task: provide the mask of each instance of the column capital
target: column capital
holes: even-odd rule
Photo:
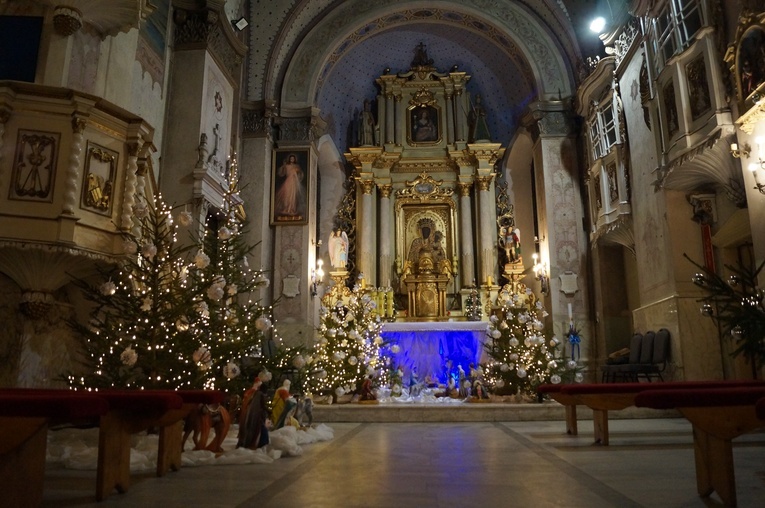
[[[375,186],[375,184],[373,180],[357,180],[357,184],[361,186],[362,192],[362,194],[367,195],[371,195]]]
[[[377,186],[381,198],[385,199],[390,198],[392,191],[392,185],[390,184],[380,184]]]
[[[473,184],[470,182],[458,182],[457,184],[457,188],[460,196],[463,197],[469,197],[470,195]]]
[[[478,191],[488,191],[494,175],[490,174],[485,176],[477,176],[475,179],[478,186]]]
[[[572,135],[575,131],[573,119],[573,109],[569,100],[562,100],[560,101],[540,101],[532,103],[529,107],[529,113],[524,117],[524,122],[527,126],[538,130],[541,136],[546,136],[559,137]]]

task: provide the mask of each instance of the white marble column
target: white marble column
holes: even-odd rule
[[[359,246],[358,267],[359,272],[364,274],[365,279],[369,281],[374,281],[375,264],[374,245],[374,237],[375,231],[373,217],[373,198],[374,182],[371,180],[362,180],[358,182],[361,187],[362,193],[360,206],[361,210],[361,222],[360,227],[357,231],[360,238]]]
[[[496,201],[491,191],[492,185],[493,175],[475,177],[478,188],[479,218],[479,231],[480,259],[480,284],[485,284],[489,276],[496,283],[495,266],[496,268],[496,249],[495,245],[496,233],[496,225],[494,222]]]
[[[465,133],[466,129],[466,121],[467,117],[466,112],[462,106],[464,102],[464,96],[461,90],[457,90],[455,94],[456,134],[456,141],[466,141],[466,137]]]
[[[380,257],[378,286],[390,287],[392,280],[391,272],[393,260],[391,250],[393,242],[388,240],[393,238],[391,227],[392,208],[390,198],[393,187],[389,184],[378,185],[378,189],[380,197],[380,217],[379,221],[380,227]]]
[[[445,96],[447,119],[447,143],[450,144],[454,142],[454,116],[453,93],[446,93]]]
[[[473,227],[471,197],[472,183],[458,183],[458,189],[460,197],[460,225],[461,251],[459,272],[461,275],[462,287],[467,287],[472,285],[475,278],[475,259],[473,243],[474,232]]]
[[[394,141],[397,146],[401,146],[403,144],[404,132],[404,127],[406,123],[405,117],[404,119],[397,118],[402,114],[401,103],[402,97],[400,93],[394,96],[395,106],[395,115],[397,119],[395,123],[395,134]]]
[[[395,121],[394,98],[392,93],[388,92],[386,95],[386,111],[385,134],[385,143],[389,144],[394,142],[394,135]]]

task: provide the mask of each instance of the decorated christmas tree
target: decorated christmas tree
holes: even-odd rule
[[[569,377],[581,382],[581,374],[576,372],[578,362],[564,357],[563,346],[557,337],[546,338],[542,321],[547,314],[541,302],[522,284],[516,282],[505,286],[497,299],[500,306],[499,312],[491,317],[488,333],[491,338],[485,346],[489,360],[483,368],[487,383],[497,394],[518,394],[528,399],[536,398],[536,387],[543,383],[559,383]]]
[[[87,374],[68,377],[71,386],[138,388],[216,388],[232,393],[241,393],[252,384],[254,378],[266,362],[260,350],[271,325],[271,308],[260,305],[256,298],[259,288],[269,283],[263,272],[250,269],[247,258],[251,248],[244,239],[244,216],[233,184],[233,191],[226,197],[225,205],[218,215],[209,217],[201,240],[185,245],[178,240],[178,223],[185,228],[193,225],[192,214],[186,211],[178,213],[177,224],[170,209],[158,195],[154,203],[141,202],[134,207],[135,229],[124,234],[125,255],[117,269],[102,274],[102,282],[92,285],[80,282],[86,298],[94,303],[88,324],[71,323],[79,333],[85,354],[84,363]],[[278,352],[281,342],[277,335],[274,340]]]
[[[118,267],[101,273],[100,281],[93,285],[80,281],[85,297],[94,304],[88,324],[73,322],[72,326],[78,331],[84,351],[85,376],[69,376],[69,385],[86,387],[163,388],[202,387],[208,375],[199,367],[192,354],[197,344],[197,333],[192,325],[195,319],[198,294],[189,276],[190,264],[185,260],[188,249],[177,241],[177,228],[170,208],[157,196],[156,205],[143,201],[134,206],[134,217],[138,226],[134,231],[124,234],[125,255]]]
[[[309,389],[314,393],[333,394],[338,397],[348,393],[357,393],[365,376],[375,374],[377,383],[386,383],[387,372],[383,365],[381,354],[383,340],[380,334],[382,325],[374,300],[355,286],[348,299],[336,299],[331,296],[325,297],[325,303],[330,306],[322,306],[320,310],[321,323],[319,330],[319,337],[311,358],[310,374],[307,380]]]
[[[255,377],[264,366],[261,352],[266,335],[272,327],[271,308],[261,305],[258,298],[260,289],[269,283],[263,272],[251,269],[247,257],[252,249],[245,239],[245,218],[236,193],[236,186],[232,185],[234,192],[227,194],[224,208],[219,214],[208,216],[203,239],[194,256],[191,278],[195,286],[199,288],[195,302],[196,313],[193,325],[198,347],[191,353],[199,368],[207,372],[206,386],[232,393],[242,393],[251,386]]]
[[[702,299],[701,313],[711,318],[719,325],[724,336],[731,337],[735,344],[734,356],[742,355],[751,364],[753,377],[757,378],[757,370],[765,365],[765,290],[758,287],[758,276],[765,265],[765,261],[757,267],[752,264],[741,263],[737,266],[725,265],[732,275],[726,279],[694,262],[685,253],[684,256],[702,271],[693,276],[693,282],[704,290],[705,295]]]

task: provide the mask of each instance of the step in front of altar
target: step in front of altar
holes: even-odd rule
[[[363,404],[353,403],[328,405],[318,404],[313,407],[314,422],[326,423],[337,422],[380,423],[457,422],[502,422],[525,421],[565,421],[565,408],[557,402],[545,402],[543,403],[478,403],[444,404],[393,403],[375,404]],[[608,416],[613,419],[646,418],[666,417],[664,413],[648,409],[631,407],[620,411],[611,411]],[[577,417],[582,420],[592,420],[592,411],[583,406],[578,406]]]

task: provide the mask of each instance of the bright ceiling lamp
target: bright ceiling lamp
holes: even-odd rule
[[[605,18],[601,17],[597,17],[590,23],[589,27],[591,31],[599,34],[603,32],[604,28],[605,28],[606,22]]]

